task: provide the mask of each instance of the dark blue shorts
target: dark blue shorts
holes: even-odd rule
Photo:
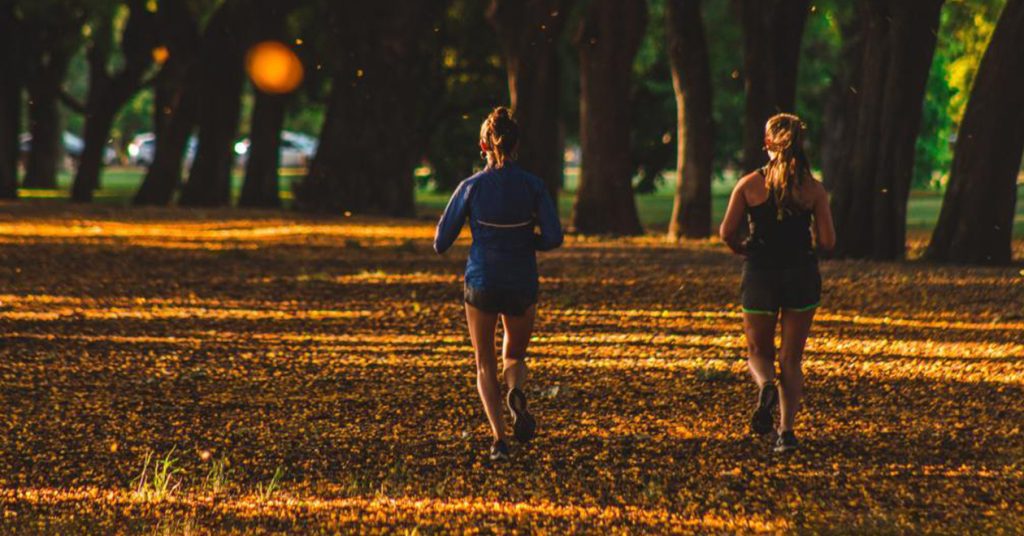
[[[795,311],[806,311],[819,307],[821,296],[821,279],[817,262],[801,266],[784,268],[765,268],[752,266],[748,263],[744,263],[742,282],[742,304],[744,313],[767,314],[777,314],[780,309]]]
[[[510,316],[523,316],[529,308],[537,302],[537,289],[492,289],[478,288],[464,285],[464,298],[465,302],[480,310],[495,314],[502,314]]]

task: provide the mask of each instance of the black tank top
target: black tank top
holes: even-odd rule
[[[811,232],[812,210],[785,211],[779,220],[775,197],[770,191],[767,201],[755,206],[748,206],[747,213],[750,233],[746,243],[746,252],[747,260],[754,268],[790,268],[804,266],[815,263],[817,259],[813,248]]]

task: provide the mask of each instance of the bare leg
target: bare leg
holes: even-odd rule
[[[759,388],[775,380],[775,348],[774,337],[777,318],[774,314],[743,313],[744,327],[749,353],[748,365],[753,377]]]
[[[480,310],[467,303],[466,308],[467,319],[471,340],[475,351],[477,370],[477,387],[495,439],[505,439],[505,434],[500,389],[497,373],[497,361],[495,353],[495,331],[498,315]]]
[[[781,378],[779,390],[780,394],[780,422],[779,431],[792,431],[796,414],[800,410],[803,394],[802,356],[811,326],[815,311],[784,311],[782,315],[782,341],[780,347],[779,355]]]
[[[522,388],[527,378],[527,368],[525,360],[526,351],[532,333],[535,315],[535,306],[531,306],[524,315],[519,317],[502,315],[502,321],[504,328],[503,351],[503,376],[510,390],[514,388]]]

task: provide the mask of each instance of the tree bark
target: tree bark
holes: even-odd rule
[[[905,251],[905,231],[906,207],[912,175],[914,147],[921,119],[921,106],[935,45],[942,0],[903,0],[888,2],[880,0],[863,0],[861,7],[864,40],[861,64],[858,114],[848,161],[843,164],[850,169],[835,185],[833,205],[837,231],[837,253],[844,256],[894,260],[903,258]]]
[[[580,131],[582,158],[580,180],[573,212],[574,225],[577,231],[586,234],[607,233],[629,235],[642,233],[635,203],[631,181],[635,171],[630,154],[630,97],[633,60],[642,39],[647,20],[647,9],[645,0],[593,0],[587,8],[576,37],[580,60]]]
[[[764,150],[764,127],[768,118],[777,113],[795,111],[796,83],[800,48],[810,0],[736,0],[743,30],[744,74],[746,95],[743,143],[743,170],[748,171],[761,167],[767,160]]]
[[[283,126],[288,99],[287,95],[272,95],[254,89],[256,94],[250,126],[250,141],[245,176],[238,205],[245,207],[261,207],[274,208],[280,206],[279,183],[278,171],[280,162],[281,132]],[[285,21],[294,4],[277,0],[263,0],[257,4],[256,17],[256,41],[271,39],[284,40]]]
[[[238,205],[245,207],[259,207],[274,208],[280,206],[278,175],[280,152],[280,135],[285,116],[287,96],[266,94],[257,90],[250,127],[250,143],[246,165],[246,173]]]
[[[118,111],[141,87],[143,77],[152,63],[152,50],[155,45],[155,17],[147,10],[143,0],[132,0],[128,2],[130,12],[121,40],[121,46],[125,60],[123,69],[113,75],[107,72],[113,38],[113,12],[107,14],[93,30],[93,40],[87,52],[90,70],[88,95],[86,103],[83,150],[72,188],[71,199],[76,202],[91,202],[94,192],[100,185],[100,172],[104,164],[103,158],[111,127]]]
[[[1004,8],[979,68],[958,134],[950,176],[939,219],[925,256],[932,260],[984,264],[1004,264],[1012,261],[1012,236],[1017,198],[1017,183],[1024,146],[1024,0],[1009,0]]]
[[[14,6],[10,3],[4,3],[0,8],[0,72],[5,73],[0,79],[0,199],[17,199],[18,180],[17,167],[19,152],[19,139],[22,89],[24,72],[21,62],[20,38],[20,26],[14,14]]]
[[[297,208],[304,211],[336,213],[345,211],[409,217],[414,214],[413,170],[426,150],[429,128],[425,120],[431,105],[431,87],[436,76],[438,59],[437,40],[433,33],[436,21],[446,6],[446,2],[420,2],[408,4],[399,0],[380,0],[373,3],[358,2],[333,4],[331,23],[341,53],[335,66],[332,90],[317,152],[308,175],[295,189]]]
[[[714,123],[712,115],[712,90],[709,58],[699,0],[668,0],[666,21],[669,44],[668,49],[677,106],[677,141],[678,153],[676,177],[677,184],[673,210],[668,232],[669,239],[677,240],[683,236],[703,238],[711,234],[711,184],[714,149]]]
[[[58,53],[50,56],[49,62],[40,69],[27,86],[29,95],[29,130],[32,140],[26,166],[26,174],[23,185],[27,188],[53,189],[57,187],[57,175],[60,163],[64,153],[62,139],[62,120],[59,107],[60,85],[66,71],[69,57]]]
[[[141,185],[133,200],[133,204],[165,206],[171,203],[175,192],[182,182],[182,161],[198,110],[198,95],[195,70],[199,49],[200,37],[195,17],[182,0],[163,0],[157,13],[159,30],[162,42],[166,43],[169,55],[154,82],[154,119],[155,145],[154,156]]]
[[[850,159],[855,137],[859,106],[859,88],[861,84],[861,72],[864,44],[863,26],[851,12],[839,14],[842,45],[838,70],[831,82],[826,101],[823,119],[824,128],[821,134],[821,159],[822,179],[827,189],[832,191],[851,182],[849,175],[850,169],[846,164]]]
[[[25,48],[26,82],[29,98],[29,129],[32,139],[23,186],[27,188],[57,188],[57,176],[63,153],[63,127],[59,104],[62,93],[62,86],[71,58],[80,45],[82,25],[84,21],[85,11],[81,9],[54,9],[54,4],[43,2],[26,3],[20,5],[23,18],[24,31],[22,42]]]
[[[553,199],[557,199],[563,182],[564,162],[564,142],[560,118],[561,69],[559,59],[559,40],[573,0],[493,0],[487,17],[496,30],[504,52],[512,108],[521,131],[519,162],[525,168],[535,173],[544,180]]]
[[[239,123],[241,107],[241,95],[245,78],[243,60],[248,40],[246,21],[247,7],[242,1],[228,0],[212,17],[204,34],[198,73],[199,106],[198,125],[198,145],[188,180],[183,187],[180,204],[184,206],[204,207],[227,206],[231,201],[231,174],[235,158],[233,147]]]

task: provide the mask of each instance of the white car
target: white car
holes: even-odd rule
[[[303,168],[308,166],[315,154],[318,144],[317,139],[304,134],[288,131],[282,131],[279,153],[279,166],[285,168]],[[236,155],[236,163],[240,166],[245,166],[251,141],[247,138],[241,140],[234,145],[234,151]]]
[[[156,137],[154,133],[143,133],[134,137],[128,147],[129,161],[132,165],[145,167],[150,166],[153,162],[155,151]],[[195,136],[190,136],[187,143],[184,165],[186,169],[190,168],[195,156],[198,142]]]
[[[149,132],[140,134],[135,136],[130,143],[127,148],[129,163],[136,166],[148,166],[152,164],[155,151],[155,143],[156,137],[154,133]]]
[[[62,143],[65,154],[76,166],[84,149],[84,141],[76,135],[65,130],[62,135]],[[19,150],[24,158],[31,151],[32,137],[31,133],[24,133],[19,136]],[[112,165],[118,163],[118,159],[116,151],[109,144],[104,147],[103,158],[104,165]]]

